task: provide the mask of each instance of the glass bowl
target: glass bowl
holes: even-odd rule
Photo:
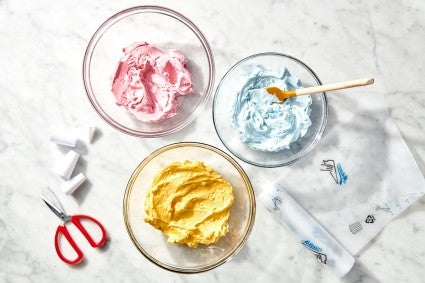
[[[241,141],[236,131],[233,127],[231,118],[232,108],[236,95],[240,91],[247,80],[246,75],[250,73],[253,69],[260,65],[264,66],[266,70],[274,70],[286,67],[292,75],[300,79],[304,87],[320,85],[322,84],[314,72],[305,64],[299,60],[287,55],[278,53],[268,52],[253,55],[241,60],[231,68],[224,76],[217,87],[213,103],[213,118],[216,131],[219,137],[226,148],[238,158],[250,164],[262,167],[277,167],[290,164],[301,158],[313,149],[320,139],[326,125],[328,109],[326,97],[325,93],[311,95],[312,100],[310,117],[312,124],[308,129],[306,134],[290,144],[290,148],[274,152],[261,151],[252,149]]]
[[[83,61],[83,76],[84,84],[88,98],[96,111],[108,124],[125,133],[140,137],[158,137],[173,133],[185,127],[199,115],[211,94],[214,81],[215,70],[213,55],[206,39],[197,26],[184,16],[172,10],[157,6],[139,6],[124,10],[107,19],[96,31],[88,44]],[[192,73],[193,93],[179,97],[180,107],[176,115],[162,122],[152,123],[145,123],[137,119],[124,108],[117,105],[111,89],[112,83],[111,79],[119,61],[123,57],[122,49],[134,43],[146,41],[162,50],[178,49],[184,54],[188,62],[187,69]]]
[[[212,269],[231,259],[241,248],[247,239],[254,223],[256,206],[253,188],[245,172],[238,163],[227,154],[212,146],[200,143],[183,142],[169,145],[156,150],[141,162],[134,171],[129,181],[125,192],[123,204],[123,211],[126,227],[130,237],[137,249],[148,259],[159,266],[172,271],[184,273],[197,273]],[[214,244],[206,245],[200,245],[196,248],[190,248],[185,245],[173,244],[168,244],[166,237],[163,233],[144,221],[145,212],[144,207],[145,197],[156,172],[175,161],[186,161],[203,161],[206,165],[211,167],[232,185],[235,199],[230,211],[230,217],[228,223],[229,231]]]

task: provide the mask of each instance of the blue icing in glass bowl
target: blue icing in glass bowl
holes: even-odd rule
[[[304,136],[312,123],[310,117],[312,100],[310,96],[304,96],[291,98],[282,103],[274,96],[267,93],[265,88],[269,86],[276,86],[285,90],[293,89],[302,87],[301,81],[290,73],[287,68],[281,68],[277,70],[268,70],[262,65],[258,65],[247,77],[246,82],[236,96],[234,100],[231,114],[232,124],[242,142],[247,144],[251,149],[270,152],[275,152],[290,148],[291,143]]]
[[[276,167],[288,165],[298,160],[313,150],[323,134],[327,121],[328,107],[325,93],[288,99],[285,103],[281,103],[273,96],[268,94],[263,88],[272,85],[285,89],[291,89],[321,85],[319,78],[308,66],[296,58],[280,53],[267,52],[253,55],[243,59],[230,68],[220,82],[216,90],[213,103],[213,118],[216,131],[224,146],[238,158],[250,164],[263,167]]]

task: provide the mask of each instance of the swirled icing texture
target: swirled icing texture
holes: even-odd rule
[[[116,99],[117,104],[124,107],[138,119],[144,122],[160,122],[176,115],[178,109],[181,105],[177,99],[179,96],[186,95],[192,92],[192,77],[190,73],[186,68],[187,61],[185,57],[180,51],[173,49],[168,50],[164,52],[156,47],[145,42],[137,42],[123,49],[124,55],[119,62],[112,81],[112,91]]]
[[[261,151],[274,152],[289,148],[292,143],[305,135],[311,124],[310,116],[311,110],[310,106],[312,101],[310,96],[303,96],[291,98],[282,103],[273,95],[268,94],[264,87],[275,86],[285,90],[299,88],[303,87],[300,80],[294,76],[285,68],[274,70],[267,70],[262,65],[258,65],[248,74],[246,82],[236,96],[231,112],[232,124],[242,142],[246,144],[252,149]]]
[[[145,220],[168,236],[168,243],[186,244],[190,247],[196,247],[200,244],[208,245],[216,242],[228,232],[228,220],[230,216],[230,209],[234,201],[233,189],[230,183],[210,167],[199,161],[186,161],[180,162],[174,162],[165,167],[156,174],[150,188],[147,192],[144,207],[146,213]]]

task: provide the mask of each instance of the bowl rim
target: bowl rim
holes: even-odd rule
[[[134,170],[127,184],[124,195],[123,202],[123,216],[127,232],[131,240],[138,250],[151,262],[164,269],[178,273],[201,273],[215,268],[230,260],[239,252],[246,242],[253,228],[256,214],[256,203],[255,192],[248,176],[244,170],[235,159],[228,154],[216,147],[211,145],[199,142],[177,142],[159,148],[151,153],[140,162]],[[129,209],[129,200],[131,191],[134,183],[140,172],[148,164],[157,156],[167,151],[182,147],[197,147],[209,150],[223,157],[234,166],[242,178],[248,193],[250,201],[250,215],[249,220],[245,234],[241,240],[233,249],[228,256],[218,261],[200,268],[182,268],[173,266],[162,262],[158,260],[150,254],[142,247],[138,243],[131,227],[128,213]]]
[[[267,164],[256,162],[246,158],[242,155],[236,152],[229,146],[225,143],[217,128],[215,111],[217,108],[217,100],[218,94],[225,79],[231,72],[244,62],[257,57],[266,56],[276,56],[283,57],[287,59],[292,60],[296,62],[308,72],[309,72],[318,84],[318,85],[322,85],[321,81],[314,71],[306,64],[300,60],[292,56],[283,53],[275,52],[261,52],[246,57],[240,60],[236,63],[230,68],[226,72],[221,79],[216,89],[213,100],[212,110],[213,122],[216,133],[223,145],[234,155],[239,159],[249,164],[260,167],[267,168],[275,168],[289,165],[297,161],[309,153],[317,144],[320,140],[325,130],[328,118],[328,105],[325,91],[320,94],[322,96],[324,104],[323,123],[321,124],[315,137],[306,148],[299,152],[297,157],[285,162],[281,162],[274,164]]]
[[[198,27],[189,19],[177,11],[162,6],[148,5],[140,5],[120,11],[111,16],[100,25],[90,39],[85,51],[82,67],[83,82],[86,94],[89,100],[91,105],[101,118],[108,124],[114,128],[126,134],[133,136],[147,138],[152,138],[164,136],[177,132],[187,126],[197,118],[206,105],[212,93],[215,79],[215,62],[213,52],[207,39]],[[165,131],[149,132],[143,132],[129,128],[117,122],[108,115],[97,102],[91,84],[90,70],[93,53],[99,41],[107,30],[113,25],[125,18],[140,13],[156,13],[168,16],[180,22],[190,29],[199,40],[206,55],[208,63],[208,78],[205,94],[195,110],[191,114],[183,123],[170,128]]]

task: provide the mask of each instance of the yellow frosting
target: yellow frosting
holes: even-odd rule
[[[185,162],[174,162],[164,168],[156,174],[150,188],[147,192],[145,204],[144,208],[146,213],[145,221],[161,231],[168,236],[168,243],[186,244],[190,247],[196,247],[200,244],[209,244],[217,242],[228,230],[227,224],[230,214],[230,208],[234,201],[233,189],[229,182],[227,181],[210,167],[201,162],[183,161]]]

